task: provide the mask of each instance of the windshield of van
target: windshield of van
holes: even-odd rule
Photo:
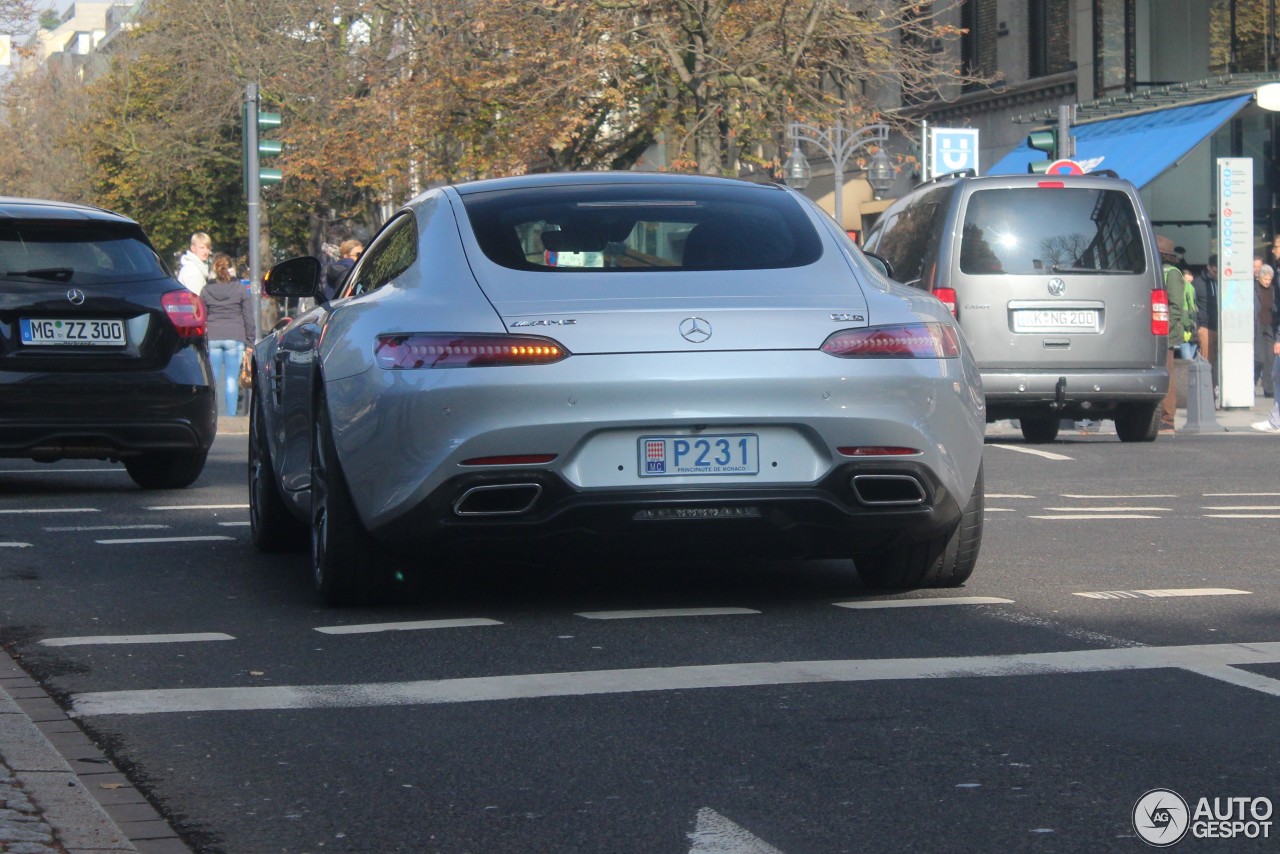
[[[963,224],[960,266],[965,274],[1002,274],[1017,275],[1055,273],[1113,274],[1139,274],[1147,270],[1137,214],[1128,195],[1122,191],[1091,188],[1026,188],[978,190],[969,197]]]

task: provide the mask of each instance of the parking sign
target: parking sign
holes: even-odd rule
[[[973,170],[974,174],[978,174],[978,152],[979,130],[971,128],[931,128],[930,175],[938,176],[965,170]]]

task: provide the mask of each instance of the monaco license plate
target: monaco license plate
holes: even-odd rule
[[[638,442],[639,472],[641,477],[736,475],[752,476],[759,474],[759,435],[745,433],[689,436],[641,436]]]
[[[33,319],[23,317],[20,321],[21,341],[26,345],[40,345],[121,346],[126,343],[124,322],[120,320],[105,320]]]
[[[1099,327],[1099,311],[1095,309],[1055,310],[1022,309],[1014,311],[1014,332],[1096,332]]]

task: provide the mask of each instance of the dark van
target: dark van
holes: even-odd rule
[[[934,294],[954,312],[978,361],[984,386],[988,422],[1016,418],[1028,442],[1052,442],[1063,419],[1113,419],[1121,441],[1154,441],[1159,430],[1159,406],[1170,381],[1166,367],[1168,305],[1152,229],[1134,185],[1111,175],[1060,176],[1028,175],[978,177],[948,176],[921,185],[889,207],[866,237],[865,248],[888,259],[898,280]]]

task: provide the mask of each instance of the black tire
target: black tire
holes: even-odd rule
[[[262,403],[254,396],[249,412],[248,469],[249,512],[251,527],[251,540],[259,550],[268,553],[303,550],[308,542],[306,526],[291,513],[282,496],[275,475],[268,438],[263,431]]]
[[[310,487],[311,497],[311,560],[314,584],[321,601],[326,606],[337,607],[368,602],[380,589],[376,582],[379,565],[374,544],[360,521],[338,460],[326,404],[323,397],[318,397],[314,408]]]
[[[961,586],[970,578],[976,564],[982,540],[984,516],[984,476],[980,466],[973,490],[958,525],[948,534],[927,541],[900,545],[873,556],[855,559],[856,568],[863,583],[875,589],[912,589],[924,587],[940,588]]]
[[[134,482],[143,489],[177,489],[189,486],[198,478],[204,467],[209,451],[175,451],[153,452],[123,459],[124,466]]]
[[[1054,441],[1058,435],[1061,418],[1054,416],[1026,416],[1019,419],[1021,430],[1026,441],[1030,443],[1046,443]]]
[[[1156,440],[1159,430],[1161,414],[1159,404],[1143,405],[1130,404],[1118,408],[1114,417],[1117,434],[1121,442],[1151,442]]]

